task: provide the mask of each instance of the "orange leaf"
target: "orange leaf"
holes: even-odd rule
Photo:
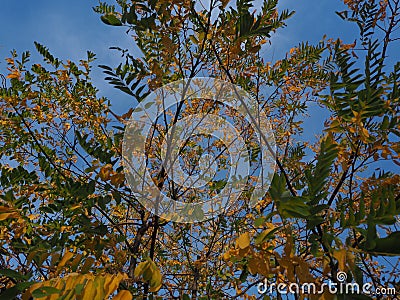
[[[117,174],[116,174],[110,177],[111,181],[112,184],[117,187],[121,185],[124,182],[125,178],[125,177],[123,173],[119,173]]]
[[[15,78],[13,79],[18,79],[20,78],[20,74],[19,70],[15,69],[6,77],[11,79]]]
[[[99,176],[103,181],[106,181],[110,179],[110,177],[112,170],[112,166],[111,164],[107,164],[100,169]]]

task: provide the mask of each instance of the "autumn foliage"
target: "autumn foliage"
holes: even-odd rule
[[[400,108],[400,64],[397,51],[400,20],[400,4],[398,0],[376,1],[363,0],[343,1],[349,9],[337,13],[339,19],[352,23],[360,31],[353,44],[323,36],[316,46],[305,42],[293,47],[282,60],[266,61],[262,52],[268,50],[274,33],[283,30],[293,12],[277,9],[278,0],[267,0],[260,5],[249,0],[221,1],[136,1],[118,0],[117,6],[102,2],[93,9],[108,26],[124,26],[141,51],[141,57],[115,46],[123,61],[117,66],[100,65],[106,76],[106,81],[116,88],[115,93],[127,93],[139,103],[152,91],[175,80],[200,76],[214,77],[238,85],[249,93],[269,117],[277,144],[276,171],[268,192],[254,207],[243,206],[228,214],[200,223],[184,224],[162,219],[148,212],[135,198],[126,181],[122,156],[122,139],[132,108],[127,106],[125,115],[115,115],[109,100],[99,96],[90,78],[96,55],[88,51],[87,57],[76,63],[55,58],[45,46],[35,42],[36,50],[44,57],[41,63],[30,62],[30,54],[13,52],[7,60],[8,73],[4,74],[0,97],[0,299],[195,299],[258,299],[257,284],[267,279],[277,283],[314,283],[319,286],[327,280],[338,283],[337,272],[347,272],[348,282],[371,282],[374,287],[395,287],[399,293],[399,245],[400,183],[399,166]],[[149,145],[148,154],[155,170],[162,140],[168,128],[182,116],[196,112],[222,111],[220,104],[204,101],[193,101],[177,109],[163,126],[154,126],[154,140]],[[328,116],[324,123],[315,125],[320,131],[319,137],[299,138],[307,133],[303,120],[312,118],[315,105]],[[153,181],[168,194],[179,195],[164,173],[153,171]],[[343,295],[332,295],[327,290],[321,295],[295,294],[295,299],[350,299]],[[196,166],[198,150],[194,142],[188,144],[187,163]],[[353,295],[351,299],[390,298],[394,296]],[[210,184],[210,193],[217,194],[224,181]],[[230,118],[240,120],[240,116],[231,111]]]

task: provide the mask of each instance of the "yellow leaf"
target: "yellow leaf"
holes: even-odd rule
[[[96,298],[91,298],[94,299],[106,299],[106,291],[104,290],[106,278],[111,275],[107,275],[105,276],[97,276],[95,277],[93,282],[95,290],[96,290]],[[85,291],[86,293],[86,290]]]
[[[73,273],[68,275],[63,279],[65,280],[59,280],[56,286],[56,287],[64,290],[68,290],[73,288],[82,281],[86,279],[92,280],[91,279],[92,275],[90,273],[90,276],[84,275],[80,275],[76,273]]]
[[[292,257],[293,255],[293,246],[294,248],[293,236],[289,235],[287,238],[287,240],[284,248],[284,252],[287,258],[288,257]]]
[[[83,294],[82,300],[92,300],[97,299],[96,296],[96,288],[93,280],[89,280],[85,286]]]
[[[11,212],[9,211],[14,211],[14,209],[6,206],[0,206],[0,213]]]
[[[64,255],[60,262],[59,263],[57,267],[58,270],[60,270],[66,263],[68,261],[74,256],[74,253],[67,251]]]
[[[125,274],[119,273],[119,274],[111,276],[110,275],[106,276],[104,286],[105,294],[105,298],[108,298],[108,296],[115,292],[117,289],[119,285],[122,280],[127,278],[127,275]]]
[[[132,300],[133,298],[131,293],[127,290],[124,290],[120,291],[114,298],[113,296],[113,300]]]
[[[4,213],[0,214],[0,221],[6,220],[7,219],[18,218],[19,216],[18,212],[11,212],[9,213]]]
[[[361,122],[362,113],[361,112],[353,111],[352,111],[354,115],[353,119],[352,117],[352,122],[358,124],[362,123]]]
[[[341,127],[340,121],[338,119],[334,119],[330,125],[330,129],[329,130],[333,132],[340,132],[342,130]]]
[[[149,291],[152,292],[156,292],[161,288],[162,284],[161,283],[157,286],[150,286]]]
[[[152,276],[150,282],[150,290],[151,292],[155,292],[159,290],[161,286],[162,282],[162,276],[160,271],[158,267],[153,263],[152,264],[152,270],[153,268]]]
[[[368,138],[370,136],[368,130],[366,128],[362,127],[362,129],[361,133],[363,137]]]
[[[231,256],[228,250],[227,253],[226,251],[223,255],[223,258],[225,261],[229,260]]]
[[[14,209],[9,207],[4,206],[0,206],[0,221],[7,220],[5,219],[18,218],[20,216],[18,212]]]
[[[38,219],[40,216],[39,214],[31,214],[29,215],[28,216],[29,220],[32,220],[30,221]]]
[[[109,295],[113,294],[117,289],[122,280],[128,278],[127,274],[119,273],[115,275],[106,273],[95,275],[90,273],[86,274],[71,273],[61,278],[56,278],[46,281],[37,283],[31,286],[23,295],[24,300],[30,299],[33,291],[42,287],[54,287],[60,290],[60,294],[55,294],[40,298],[41,300],[70,299],[93,300],[99,300],[108,299]],[[123,293],[119,296],[123,296],[125,298],[113,298],[116,299],[133,299],[127,293]],[[83,289],[77,294],[78,291],[74,288],[80,284],[84,285]]]
[[[237,243],[240,249],[244,249],[248,247],[250,244],[250,236],[248,232],[241,234],[237,240]]]
[[[162,277],[161,273],[159,269],[154,262],[150,259],[147,259],[149,260],[139,263],[135,269],[134,274],[135,278],[136,277],[142,276],[144,281],[148,281],[150,286],[150,290],[151,292],[155,292],[159,290],[162,284]]]
[[[199,32],[198,35],[198,41],[203,41],[205,37],[205,33],[203,32]]]
[[[275,225],[272,223],[268,223],[270,222],[264,224],[264,226],[267,226],[267,229],[262,232],[257,236],[255,240],[255,244],[258,245],[264,242],[265,238],[269,233],[275,229]]]
[[[81,206],[81,204],[77,204],[77,205],[72,206],[68,209],[73,210],[80,208]]]
[[[61,226],[60,231],[62,232],[66,232],[72,229],[72,226]]]
[[[345,249],[342,249],[334,251],[333,255],[335,259],[337,259],[339,266],[339,270],[341,271],[345,271],[345,267],[346,255],[347,251]]]
[[[142,262],[137,265],[134,271],[134,276],[137,277],[141,276],[144,272],[149,266],[149,265],[148,261],[144,261],[146,262]]]
[[[199,42],[194,35],[190,35],[189,38],[192,42],[192,43],[197,45]]]
[[[142,276],[145,281],[150,281],[153,275],[153,269],[149,267],[148,267],[146,268],[145,268],[143,273]]]

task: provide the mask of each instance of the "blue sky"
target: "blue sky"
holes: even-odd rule
[[[102,64],[114,67],[121,61],[120,55],[115,51],[108,49],[113,46],[129,49],[140,57],[140,54],[132,39],[126,34],[126,28],[108,26],[102,23],[98,14],[91,9],[98,4],[98,0],[36,0],[1,0],[0,19],[0,73],[7,74],[5,58],[10,56],[10,51],[16,49],[18,53],[28,50],[32,53],[31,61],[39,63],[42,59],[35,50],[34,40],[48,47],[53,55],[64,60],[69,59],[75,61],[86,57],[86,52],[89,50],[97,54],[97,60],[94,65],[92,76],[95,85],[99,90],[99,96],[106,96],[111,102],[113,111],[119,114],[124,113],[137,104],[132,97],[110,86],[104,79],[104,75],[97,65]],[[288,9],[296,12],[287,22],[287,27],[279,30],[272,37],[272,46],[262,51],[265,59],[274,61],[283,57],[293,47],[305,40],[315,45],[321,40],[324,34],[329,38],[340,38],[346,43],[352,43],[358,35],[356,25],[342,20],[334,12],[345,10],[346,6],[339,0],[279,0],[279,10]],[[323,123],[328,116],[327,111],[322,109],[316,104],[312,104],[309,110],[309,116],[304,119],[304,134],[298,138],[304,141],[310,141],[315,140],[315,136],[321,134]],[[255,0],[255,7],[260,6],[261,1]],[[115,4],[112,0],[107,3]]]
[[[69,59],[76,62],[85,57],[88,50],[96,53],[97,59],[94,65],[92,76],[95,85],[99,90],[99,96],[106,96],[111,102],[113,111],[119,114],[124,113],[137,104],[132,97],[110,86],[104,79],[104,75],[97,65],[101,64],[115,67],[121,60],[119,53],[108,48],[115,46],[128,49],[140,57],[140,53],[133,40],[126,33],[126,28],[108,26],[101,22],[100,16],[91,9],[98,4],[98,0],[36,0],[1,0],[0,21],[1,28],[0,35],[0,73],[7,73],[5,59],[10,56],[10,51],[16,49],[18,53],[28,50],[32,53],[31,61],[39,63],[42,59],[35,50],[34,40],[48,47],[53,55],[64,60]],[[279,30],[272,37],[272,45],[263,51],[263,56],[268,60],[274,61],[284,57],[289,50],[303,41],[307,41],[312,44],[317,44],[326,33],[328,38],[340,38],[346,43],[352,43],[357,35],[357,29],[355,24],[351,24],[340,19],[335,12],[347,9],[341,0],[279,0],[279,10],[288,9],[296,12],[287,22],[287,27]],[[317,104],[311,104],[309,111],[309,116],[304,119],[304,134],[298,139],[311,141],[321,133],[323,123],[328,116],[327,111],[322,110]],[[263,1],[255,0],[255,7],[259,7]],[[115,4],[112,0],[107,3]]]
[[[65,60],[69,59],[75,61],[86,58],[86,51],[89,50],[96,53],[98,59],[95,65],[102,64],[116,65],[119,61],[119,56],[109,49],[110,46],[118,45],[122,47],[131,47],[132,43],[123,29],[107,26],[101,22],[99,16],[91,9],[99,2],[92,0],[51,1],[49,0],[27,1],[1,0],[0,21],[2,30],[0,32],[0,70],[4,74],[6,66],[4,58],[9,57],[11,49],[15,49],[20,53],[27,50],[31,51],[32,56],[31,61],[38,62],[42,60],[37,53],[33,43],[36,41],[48,47],[53,55]],[[125,101],[130,100],[126,96],[108,85],[103,79],[103,75],[98,68],[94,68],[92,76],[95,84],[100,89],[100,94],[109,97],[116,106],[121,98]]]
[[[4,58],[8,57],[11,50],[15,49],[19,52],[30,50],[32,54],[32,61],[38,62],[41,58],[35,52],[33,42],[36,41],[50,48],[53,55],[62,59],[70,59],[76,61],[86,57],[86,50],[96,52],[98,60],[96,64],[103,64],[114,66],[119,62],[120,57],[116,52],[109,50],[109,46],[118,46],[124,48],[135,49],[133,42],[125,32],[124,28],[106,26],[100,21],[99,16],[91,8],[99,3],[95,0],[72,0],[68,1],[40,0],[36,1],[26,0],[2,0],[0,14],[0,24],[2,29],[0,33],[0,72],[5,73],[5,66]],[[280,4],[281,9],[295,10],[296,14],[288,21],[288,27],[279,31],[273,38],[272,48],[265,51],[266,58],[273,60],[282,58],[289,49],[302,41],[318,42],[325,33],[329,37],[342,37],[347,42],[353,42],[355,34],[355,26],[344,22],[335,14],[335,10],[343,10],[344,6],[340,0],[282,0]],[[95,85],[99,88],[101,96],[106,96],[111,100],[114,110],[120,113],[127,111],[135,102],[123,93],[110,87],[103,79],[103,75],[99,69],[95,68],[92,75]]]

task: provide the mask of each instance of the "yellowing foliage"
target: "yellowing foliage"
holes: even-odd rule
[[[151,259],[147,259],[147,260],[139,263],[136,267],[134,271],[134,276],[137,277],[142,277],[142,278],[145,282],[149,282],[150,290],[151,292],[155,292],[159,290],[161,288],[162,282],[162,276],[160,270],[156,265]]]
[[[111,164],[107,164],[100,169],[99,176],[103,181],[105,181],[109,180],[111,175],[113,171],[112,165]]]
[[[167,221],[154,215],[158,205],[151,206],[152,213],[140,205],[135,194],[125,182],[122,148],[124,131],[135,110],[130,107],[120,116],[114,113],[106,98],[100,98],[90,78],[94,53],[88,53],[88,58],[77,63],[56,59],[43,45],[35,44],[44,61],[40,63],[29,63],[29,53],[12,53],[0,90],[0,290],[11,298],[34,296],[39,299],[98,299],[169,298],[173,297],[223,299],[231,296],[240,299],[255,299],[254,285],[265,278],[278,283],[297,283],[333,280],[338,271],[346,271],[351,279],[391,287],[400,275],[391,256],[399,255],[398,236],[400,178],[395,168],[400,165],[399,126],[400,68],[391,44],[399,40],[395,24],[399,23],[400,7],[396,1],[344,0],[349,10],[338,13],[341,18],[352,22],[360,32],[355,43],[325,38],[315,45],[305,42],[291,48],[281,59],[266,61],[274,35],[293,13],[281,9],[276,1],[266,1],[262,7],[253,1],[238,1],[232,5],[226,0],[209,3],[185,0],[163,1],[117,1],[117,7],[101,2],[95,9],[108,25],[124,25],[143,53],[140,57],[121,48],[122,62],[117,66],[101,66],[111,84],[140,103],[155,88],[182,78],[209,76],[227,81],[248,91],[269,117],[278,149],[274,156],[277,166],[268,191],[254,207],[245,206],[252,188],[244,190],[238,203],[230,213],[198,224],[183,224]],[[198,189],[182,189],[163,170],[161,145],[175,121],[196,113],[223,114],[246,139],[252,167],[264,165],[258,156],[258,145],[249,137],[255,132],[239,111],[209,99],[191,99],[165,111],[146,140],[149,175],[164,194],[183,202],[203,201],[218,195],[225,180],[213,181]],[[205,151],[193,138],[181,149],[183,162],[198,163],[197,156]],[[219,140],[206,149],[225,161],[230,161],[224,143]],[[389,263],[375,263],[375,255],[387,256]],[[249,188],[257,179],[257,171],[249,175]],[[182,209],[181,214],[195,215],[203,212]],[[326,118],[325,122],[314,123],[315,114]],[[312,120],[312,131],[305,126],[306,117]],[[320,299],[333,299],[326,290]],[[308,296],[299,294],[298,300]]]
[[[89,300],[102,300],[106,299],[115,292],[122,281],[128,278],[127,274],[119,273],[115,275],[111,274],[98,274],[96,275],[91,273],[87,274],[70,273],[64,277],[37,283],[31,286],[23,296],[24,300],[30,299],[28,298],[32,296],[36,299],[45,300],[55,300],[65,296],[72,297],[77,297],[74,299]],[[132,296],[129,291],[124,290],[117,294],[114,299],[132,299]]]
[[[20,216],[20,215],[17,210],[14,209],[9,207],[1,206],[0,207],[0,221],[2,221],[8,219],[19,218]]]
[[[241,249],[245,249],[245,248],[249,247],[250,243],[250,235],[247,231],[246,233],[241,234],[238,238],[236,242],[239,248]]]

